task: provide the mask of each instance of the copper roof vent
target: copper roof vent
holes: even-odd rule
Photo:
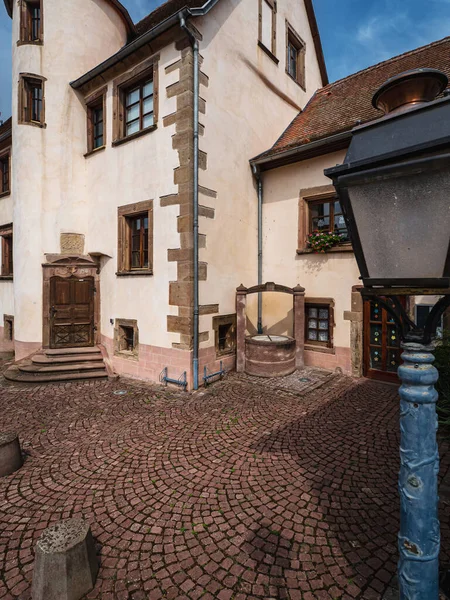
[[[398,113],[407,111],[412,108],[425,104],[436,99],[437,96],[443,92],[448,82],[447,76],[439,70],[428,68],[419,68],[404,72],[389,79],[380,87],[374,95],[372,100],[372,104],[376,109],[381,110],[386,114]]]

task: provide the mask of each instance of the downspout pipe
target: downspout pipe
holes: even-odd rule
[[[193,159],[193,265],[194,269],[193,312],[193,388],[197,391],[199,384],[199,234],[198,211],[199,169],[199,46],[198,41],[187,26],[184,14],[180,14],[180,26],[186,33],[192,46],[193,52]]]
[[[260,170],[256,165],[252,165],[252,169],[257,185],[258,207],[258,285],[263,284],[262,277],[263,254],[262,245],[262,214],[263,192],[262,179]],[[257,326],[258,334],[263,334],[262,321],[262,293],[258,292],[258,315]]]

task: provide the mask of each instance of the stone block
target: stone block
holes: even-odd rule
[[[9,475],[16,471],[23,465],[23,460],[18,435],[12,432],[0,433],[0,477]]]
[[[46,529],[38,540],[35,551],[35,562],[32,586],[32,600],[78,600],[94,588],[99,568],[96,555],[94,542],[89,524],[79,517],[58,522]]]

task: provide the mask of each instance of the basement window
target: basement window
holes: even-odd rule
[[[235,313],[230,315],[226,315],[215,317],[213,319],[213,328],[215,332],[215,342],[216,356],[218,357],[233,354],[236,350],[236,317]]]
[[[14,317],[10,315],[4,315],[4,340],[7,341],[13,341],[14,337]]]
[[[120,356],[137,360],[139,348],[137,321],[128,319],[116,319],[114,338],[114,354]]]

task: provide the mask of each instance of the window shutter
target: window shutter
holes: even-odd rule
[[[2,237],[2,275],[6,276],[10,274],[9,271],[10,260],[9,249],[8,239],[4,237]]]
[[[20,40],[23,41],[27,41],[27,20],[28,12],[26,8],[26,4],[24,0],[21,0],[19,7],[20,15]]]
[[[43,126],[45,122],[45,104],[44,85],[42,81],[41,83],[42,102],[41,105],[40,122]]]
[[[93,128],[93,113],[92,108],[88,107],[87,108],[87,151],[90,152],[93,150],[93,135],[94,137]]]

